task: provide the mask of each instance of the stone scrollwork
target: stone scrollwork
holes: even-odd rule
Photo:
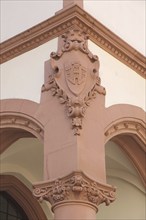
[[[146,150],[146,132],[146,126],[144,122],[140,120],[136,119],[128,118],[124,118],[124,120],[115,121],[115,122],[108,126],[110,127],[106,128],[105,135],[106,141],[107,141],[115,136],[123,133],[123,134],[127,132],[130,133],[136,133],[139,138],[143,141],[144,145],[144,150]]]
[[[76,97],[69,98],[67,94],[61,89],[60,89],[52,75],[50,75],[50,78],[47,84],[42,87],[42,92],[51,90],[52,95],[58,97],[59,100],[61,104],[65,104],[66,106],[67,113],[68,117],[72,119],[72,126],[75,135],[80,135],[80,129],[82,129],[82,121],[84,117],[87,107],[89,106],[91,101],[96,98],[97,93],[105,95],[105,91],[104,87],[100,86],[99,81],[99,79],[97,79],[96,83],[91,90],[87,94],[84,98]]]
[[[86,110],[92,100],[96,98],[97,94],[105,95],[105,88],[100,85],[100,78],[98,72],[99,68],[99,64],[98,57],[94,55],[89,51],[87,43],[88,36],[83,32],[79,30],[72,30],[61,36],[61,42],[57,53],[51,53],[50,66],[50,70],[51,74],[48,75],[48,79],[42,87],[42,92],[51,91],[52,95],[58,97],[61,104],[65,104],[68,117],[71,118],[72,123],[72,127],[75,135],[80,135],[80,129],[82,129],[82,122],[85,115]]]
[[[88,48],[87,41],[89,37],[88,36],[85,32],[81,32],[80,30],[74,29],[76,30],[71,30],[66,33],[62,35],[63,42],[64,42],[62,47],[57,53],[53,52],[51,53],[51,57],[55,59],[59,59],[63,54],[63,53],[68,52],[74,50],[79,50],[87,55],[92,62],[98,60],[98,57],[90,52]]]
[[[45,200],[50,202],[52,206],[52,210],[58,204],[66,202],[72,202],[76,200],[77,201],[82,203],[86,203],[94,206],[98,211],[98,206],[102,203],[106,203],[104,204],[108,205],[115,200],[115,193],[116,189],[113,187],[109,185],[104,185],[99,183],[92,180],[88,177],[82,172],[78,172],[76,171],[65,177],[51,182],[44,182],[34,185],[33,195],[40,201],[41,201]]]

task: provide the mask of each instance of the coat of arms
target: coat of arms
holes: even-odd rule
[[[86,81],[87,76],[87,72],[86,68],[81,65],[82,64],[76,63],[74,63],[68,66],[65,66],[65,73],[66,79],[68,86],[72,92],[76,95],[80,94],[84,88]]]

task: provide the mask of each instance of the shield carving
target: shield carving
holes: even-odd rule
[[[79,95],[83,90],[85,86],[87,76],[87,72],[86,68],[81,65],[82,64],[77,63],[73,63],[73,64],[67,66],[66,64],[65,67],[65,73],[67,84],[69,88],[75,95]]]

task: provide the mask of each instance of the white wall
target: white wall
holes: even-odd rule
[[[145,46],[145,22],[146,4],[146,0],[105,0],[84,0],[84,9],[88,12],[107,27],[139,51],[144,54],[146,53]],[[63,0],[22,0],[2,0],[1,3],[1,36],[0,34],[1,41],[8,39],[13,36],[45,20],[54,15],[56,11],[60,10],[63,6]]]
[[[146,43],[145,36],[146,38],[145,25],[146,1],[144,0],[84,0],[84,9],[86,10],[94,17],[109,29],[112,31],[144,55],[146,55]]]
[[[44,81],[44,62],[50,58],[50,53],[57,50],[57,39],[54,39],[43,45],[22,55],[15,58],[1,65],[1,99],[15,98],[26,99],[34,101],[39,103],[41,91],[41,87]],[[116,104],[129,104],[138,106],[143,109],[145,109],[145,80],[132,70],[113,57],[107,53],[90,41],[89,42],[89,47],[91,51],[99,57],[100,63],[100,75],[102,84],[106,89],[107,93],[106,98],[106,107]]]
[[[100,48],[90,41],[89,42],[89,47],[90,49],[93,53],[94,54],[98,55],[100,63],[100,71],[101,83],[106,89],[107,94],[106,95],[106,107],[108,107],[115,104],[129,104],[137,106],[145,110],[145,98],[146,89],[145,80],[135,72],[125,65]]]
[[[0,37],[1,41],[4,41],[8,39],[33,26],[47,19],[52,16],[54,16],[55,12],[63,8],[63,1],[61,0],[10,0],[2,0],[0,4],[1,4],[1,32]]]
[[[1,99],[15,98],[26,99],[38,102],[40,101],[41,87],[43,85],[44,79],[44,62],[50,58],[50,53],[57,50],[57,39],[54,39],[43,45],[35,49],[21,55],[1,65],[0,77],[1,79],[1,93],[0,95]]]

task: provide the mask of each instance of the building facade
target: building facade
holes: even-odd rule
[[[144,56],[108,29],[83,9],[83,1],[72,0],[68,1],[63,0],[63,9],[59,11],[52,17],[1,44],[1,74],[2,84],[1,107],[0,111],[1,123],[0,135],[1,139],[1,173],[0,177],[1,193],[1,207],[0,214],[4,220],[9,218],[30,220],[65,219],[121,219],[144,220],[146,216],[145,205],[146,152],[145,89],[146,60]]]

